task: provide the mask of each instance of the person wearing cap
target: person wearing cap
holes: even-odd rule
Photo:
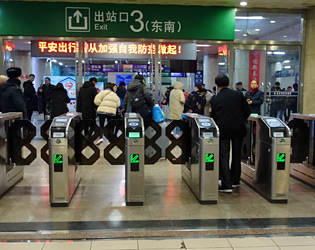
[[[238,91],[242,91],[243,93],[247,91],[245,88],[243,88],[242,82],[237,82],[235,85],[235,89]]]
[[[1,98],[2,90],[1,85],[8,80],[8,79],[9,78],[4,75],[0,75],[0,112],[2,112],[1,103]]]
[[[20,86],[21,84],[20,77],[22,73],[21,69],[16,67],[11,67],[13,68],[8,68],[6,72],[9,78],[7,82],[3,83],[1,87],[2,91],[1,100],[2,111],[3,113],[12,112],[22,112],[23,114],[23,118],[26,119],[27,117],[27,112],[25,103],[22,91],[21,92]]]

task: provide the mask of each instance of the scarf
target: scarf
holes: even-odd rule
[[[255,89],[250,89],[250,94],[252,95],[256,94],[254,93],[259,89],[257,88]]]

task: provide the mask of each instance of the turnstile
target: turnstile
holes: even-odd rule
[[[196,197],[201,204],[216,204],[218,199],[218,188],[219,154],[219,131],[218,127],[212,118],[192,113],[186,113],[182,115],[182,120],[188,122],[191,130],[190,142],[187,142],[187,146],[190,148],[186,157],[185,164],[182,164],[181,171],[182,177],[193,192]]]
[[[15,121],[17,119],[22,119],[22,113],[18,112],[13,112],[9,113],[1,113],[0,116],[0,197],[9,189],[22,179],[23,179],[24,167],[16,165],[12,160],[13,156],[12,143],[9,136],[9,131],[11,126]]]
[[[68,115],[64,115],[54,118],[49,129],[49,138],[48,142],[49,146],[49,178],[50,200],[51,206],[68,206],[75,191],[78,186],[81,179],[81,169],[76,158],[75,141],[75,132],[76,124],[81,120],[81,114],[77,113],[71,114]]]
[[[291,142],[292,149],[290,169],[290,174],[294,177],[315,188],[315,144],[315,136],[314,138],[315,130],[315,115],[291,114],[289,125],[292,130],[292,144]]]
[[[125,197],[127,205],[143,205],[144,199],[144,135],[144,125],[143,120],[138,113],[126,113],[124,118],[125,128],[125,188]]]
[[[247,149],[247,158],[242,163],[242,168],[241,179],[255,190],[267,200],[274,203],[286,203],[288,199],[289,180],[290,148],[291,141],[289,128],[278,118],[258,116],[254,117],[252,116],[248,118],[250,130],[247,135],[248,141],[244,144]]]

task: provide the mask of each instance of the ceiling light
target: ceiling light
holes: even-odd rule
[[[267,54],[270,55],[273,53],[270,51],[268,51]]]
[[[239,3],[241,4],[239,5],[243,6],[247,6],[247,2],[243,1]]]
[[[269,22],[273,24],[277,22],[275,20],[271,20],[271,21]]]
[[[9,61],[12,62],[13,62],[13,59],[10,58]]]
[[[236,16],[235,19],[255,19],[259,20],[260,19],[264,19],[264,17],[262,16]]]
[[[287,36],[285,35],[282,37],[287,38]]]
[[[115,64],[118,64],[118,61],[116,59]]]
[[[284,66],[284,69],[290,69],[292,67],[290,66]]]
[[[257,28],[254,30],[258,32],[261,30]]]
[[[210,47],[212,45],[206,44],[197,44],[197,47]]]
[[[218,65],[225,65],[225,62],[219,62]]]
[[[200,52],[202,50],[197,50],[195,51]]]
[[[58,61],[54,59],[51,61],[55,63]]]
[[[276,51],[272,53],[275,55],[285,55],[285,52],[283,51]]]
[[[245,37],[248,35],[245,33],[242,35]]]
[[[282,62],[284,63],[290,63],[290,60],[286,60],[284,61]]]
[[[235,33],[236,32],[242,31],[243,30],[235,29]]]
[[[64,64],[61,62],[59,62],[59,65],[62,66]]]

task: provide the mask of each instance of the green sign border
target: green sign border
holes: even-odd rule
[[[171,39],[191,39],[224,40],[234,40],[235,36],[235,8],[225,7],[187,6],[161,5],[139,5],[84,3],[48,2],[24,2],[12,1],[14,2],[0,1],[0,34],[3,36],[41,36],[64,37],[95,37],[138,38]],[[75,15],[75,8],[82,8],[82,13],[89,14],[89,26],[86,31],[78,32],[74,30],[70,32],[65,31],[69,26],[68,20],[72,20],[71,25],[85,21],[84,17],[78,15],[74,16],[66,17],[66,12],[70,15]],[[116,13],[116,19],[122,13],[128,13],[128,20],[121,18],[121,22],[115,22],[110,17],[106,22],[107,13]],[[104,19],[103,23],[98,20],[95,15],[98,11],[103,12]],[[161,30],[157,29],[154,23],[159,24]],[[98,28],[103,27],[103,30],[95,30],[96,24]],[[172,30],[167,24],[172,23]],[[132,31],[131,26],[137,31]],[[90,11],[83,11],[87,9]]]

